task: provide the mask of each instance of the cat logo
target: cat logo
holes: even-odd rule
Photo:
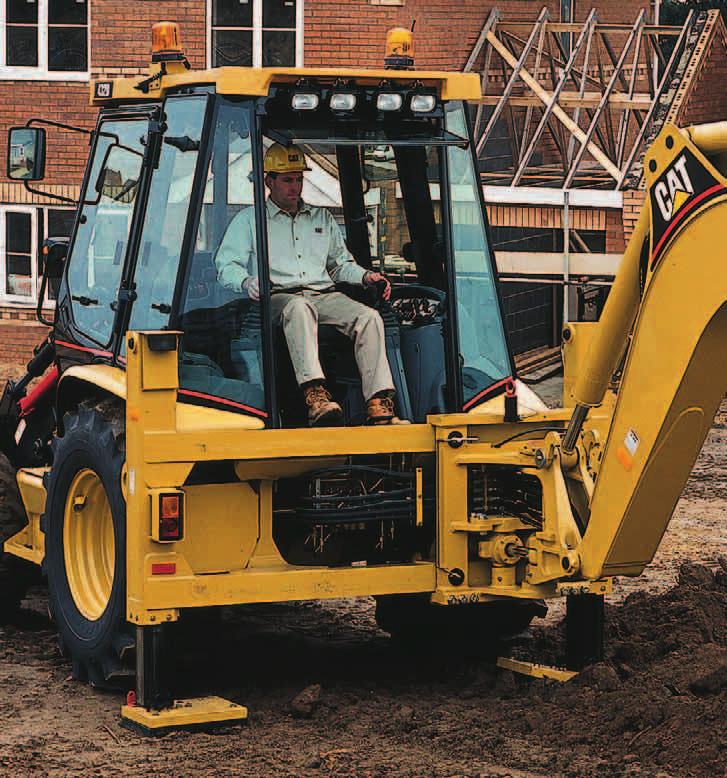
[[[106,81],[104,82],[96,82],[95,87],[94,96],[95,98],[104,99],[110,98],[112,95],[113,82]]]
[[[705,205],[713,199],[724,194],[725,188],[717,177],[717,172],[704,160],[695,155],[689,148],[682,148],[674,159],[650,186],[651,213],[652,227],[651,232],[652,248],[651,265],[653,269],[673,236],[686,224],[690,216],[697,208]]]
[[[670,221],[672,217],[695,191],[688,173],[686,154],[682,153],[666,172],[664,177],[658,181],[654,188],[654,197],[664,221]]]

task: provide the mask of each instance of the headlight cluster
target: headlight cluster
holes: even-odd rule
[[[375,105],[377,110],[383,112],[393,112],[400,111],[406,105],[411,112],[417,114],[432,113],[437,106],[436,95],[423,93],[389,92],[384,92],[375,93]],[[327,99],[328,108],[335,112],[347,112],[355,110],[361,97],[365,97],[354,92],[338,91],[331,91]],[[297,92],[291,95],[291,106],[294,111],[312,111],[318,109],[321,104],[321,95],[317,92]]]

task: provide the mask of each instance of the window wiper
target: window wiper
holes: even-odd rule
[[[186,135],[184,136],[165,136],[163,142],[176,148],[183,152],[192,151],[198,151],[200,147],[200,141],[193,139]]]

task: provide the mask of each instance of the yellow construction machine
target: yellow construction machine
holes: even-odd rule
[[[684,129],[666,125],[645,156],[647,199],[599,324],[568,324],[563,335],[567,390],[563,409],[547,409],[517,377],[508,345],[467,107],[481,96],[477,75],[413,70],[408,34],[392,35],[386,69],[224,68],[196,72],[188,69],[174,24],[157,24],[149,76],[92,81],[91,102],[100,108],[72,236],[45,242],[43,284],[57,299],[53,328],[20,382],[9,382],[0,403],[2,446],[15,465],[28,525],[5,541],[6,563],[12,557],[43,567],[62,650],[77,677],[98,686],[136,684],[122,717],[147,730],[243,719],[246,708],[217,698],[175,701],[160,674],[165,628],[189,608],[373,595],[382,629],[422,641],[443,630],[468,644],[523,630],[551,598],[567,597],[568,666],[573,670],[602,656],[603,596],[611,590],[611,576],[639,576],[656,551],[727,385],[727,275],[721,265],[725,257],[727,123]],[[344,410],[344,427],[306,427],[286,346],[271,316],[263,157],[271,143],[303,148],[309,164],[303,198],[332,211],[358,264],[385,274],[392,286],[391,300],[361,298],[381,315],[400,417],[411,424],[367,427],[359,377],[349,341],[320,326],[320,351],[331,391]],[[247,209],[254,229],[260,300],[219,282],[214,258],[232,218]],[[8,175],[26,184],[43,179],[46,121],[34,119],[12,131]]]

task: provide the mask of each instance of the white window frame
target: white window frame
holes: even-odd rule
[[[68,211],[75,214],[76,209],[72,206],[64,206],[61,204],[57,205],[50,205],[44,206],[39,209],[42,213],[42,222],[43,228],[42,235],[44,240],[50,237],[60,237],[58,236],[50,236],[48,226],[49,210],[60,211]],[[46,288],[43,304],[43,309],[51,309],[55,308],[56,300],[51,298],[48,293],[48,288]],[[36,289],[39,291],[41,279],[39,275]],[[36,273],[38,269],[37,266],[37,258],[36,261]]]
[[[37,228],[38,222],[38,208],[34,206],[20,205],[0,205],[0,303],[6,304],[19,305],[23,307],[33,307],[37,304],[39,283],[38,270],[38,232]],[[7,254],[6,233],[7,216],[8,212],[30,214],[31,220],[30,228],[31,232],[30,254],[31,262],[31,296],[26,296],[6,293]]]
[[[90,81],[91,64],[91,0],[86,0],[87,6],[87,71],[49,71],[48,66],[48,0],[35,0],[38,5],[38,66],[16,66],[6,65],[7,50],[6,0],[0,0],[0,79],[15,80],[81,81],[86,82]]]
[[[252,67],[262,67],[263,55],[263,0],[249,0],[253,5],[253,24],[252,28],[253,36],[252,40],[253,58]],[[297,0],[296,5],[295,36],[295,67],[303,67],[304,59],[304,0]],[[207,53],[207,67],[212,68],[212,13],[214,0],[207,0],[206,9]],[[278,28],[282,31],[292,31],[292,28]],[[226,29],[251,29],[242,27]],[[266,28],[267,32],[273,28]]]

